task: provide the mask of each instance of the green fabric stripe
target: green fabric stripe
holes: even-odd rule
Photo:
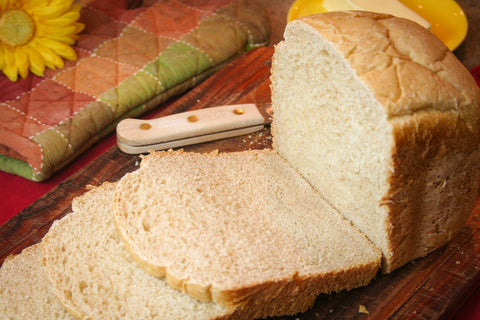
[[[34,181],[38,181],[42,179],[44,175],[42,174],[37,175],[33,175],[31,166],[27,163],[23,161],[0,154],[0,168],[4,171],[8,173],[15,174]]]
[[[197,49],[185,43],[180,42],[176,42],[159,55],[159,58],[145,66],[144,70],[148,73],[160,80],[165,88],[170,88],[182,83],[212,67],[212,64],[206,55]]]
[[[228,17],[220,15],[212,15],[200,23],[198,27],[188,34],[182,37],[181,41],[187,43],[205,53],[211,60],[214,65],[220,63],[244,50],[248,39],[248,35],[245,29],[237,22]]]
[[[59,160],[64,158],[69,155],[72,154],[72,150],[69,148],[68,143],[64,137],[60,133],[55,130],[58,126],[47,130],[37,135],[31,139],[41,145],[43,149],[43,159],[42,174],[45,176],[49,176],[55,171],[55,167]]]
[[[116,118],[120,117],[129,111],[134,106],[142,105],[153,97],[162,93],[165,89],[159,82],[159,81],[144,71],[139,71],[136,75],[127,79],[117,87],[107,91],[98,98],[110,105],[116,111]]]
[[[99,101],[93,101],[84,108],[77,112],[74,117],[55,127],[57,131],[61,132],[66,137],[68,137],[69,142],[73,150],[77,150],[93,136],[110,124],[115,121],[116,116],[112,108],[103,102]]]

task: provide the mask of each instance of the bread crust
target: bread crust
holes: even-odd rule
[[[480,139],[480,90],[470,73],[444,44],[429,31],[411,21],[379,13],[353,11],[349,12],[333,12],[304,18],[291,22],[292,27],[299,24],[308,26],[343,56],[359,78],[382,106],[392,129],[394,147],[391,152],[391,174],[389,180],[390,189],[381,201],[381,205],[388,207],[387,228],[388,253],[384,249],[383,272],[388,273],[414,259],[425,255],[446,243],[462,229],[473,208],[480,176],[480,156],[478,143]]]
[[[306,24],[310,26],[346,59],[358,76],[381,104],[389,118],[410,115],[418,111],[431,109],[441,111],[456,110],[465,115],[465,119],[472,130],[478,130],[478,107],[480,103],[480,91],[475,81],[468,71],[446,46],[429,31],[414,22],[385,14],[355,11],[334,12],[311,16],[291,22],[291,24]]]
[[[263,282],[256,285],[245,287],[239,290],[215,290],[210,287],[189,284],[185,281],[176,278],[169,274],[164,267],[151,264],[139,257],[131,248],[129,242],[123,239],[126,248],[135,262],[143,269],[154,276],[164,278],[172,287],[185,292],[193,297],[202,301],[214,301],[220,304],[231,306],[232,313],[220,319],[225,320],[254,319],[275,316],[291,315],[305,312],[311,308],[320,292],[328,294],[356,288],[368,285],[371,279],[375,277],[379,269],[379,261],[374,261],[351,268],[334,270],[326,273],[307,276],[299,276],[295,273],[290,279],[280,279]]]
[[[477,194],[480,164],[477,138],[472,134],[463,120],[454,112],[418,112],[414,115],[394,121],[396,148],[393,154],[394,172],[390,178],[390,189],[384,203],[389,209],[389,219],[391,226],[388,232],[390,238],[391,258],[383,264],[384,272],[389,272],[415,258],[423,256],[444,245],[463,229],[467,219],[472,211]]]

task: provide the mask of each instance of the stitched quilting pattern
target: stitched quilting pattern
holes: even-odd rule
[[[269,22],[265,12],[252,0],[144,0],[141,7],[129,8],[130,0],[84,0],[79,2],[83,5],[80,21],[86,26],[74,47],[79,58],[75,61],[65,61],[64,68],[54,70],[48,69],[43,77],[32,75],[13,83],[4,76],[0,76],[0,169],[20,175],[35,181],[45,180],[100,138],[114,130],[116,122],[125,117],[139,115],[153,108],[173,95],[188,89],[206,77],[220,65],[251,47],[266,44],[269,37]]]

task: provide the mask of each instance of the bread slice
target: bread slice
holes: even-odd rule
[[[74,319],[62,306],[55,296],[52,290],[46,273],[42,264],[42,251],[39,243],[26,248],[19,255],[12,255],[6,258],[0,269],[0,319],[18,320],[33,319],[72,320]]]
[[[185,319],[229,319],[232,311],[222,306],[196,300],[183,293],[171,288],[166,282],[150,275],[140,268],[130,258],[117,234],[112,218],[112,204],[114,184],[105,184],[75,199],[72,205],[73,212],[62,219],[55,222],[43,240],[45,267],[55,293],[66,309],[79,319],[168,319],[172,320]]]
[[[273,150],[200,154],[177,151],[153,153],[143,158],[140,169],[126,175],[118,182],[115,194],[114,215],[117,228],[133,258],[151,274],[166,278],[171,285],[201,300],[214,302],[221,305],[265,309],[255,317],[262,317],[302,312],[310,307],[318,294],[354,288],[368,284],[379,269],[381,254],[358,230],[354,228],[324,201],[305,180]]]
[[[363,232],[383,253],[383,272],[390,272],[415,258],[423,256],[446,243],[462,229],[472,210],[478,187],[480,164],[479,142],[480,134],[479,115],[480,95],[478,87],[470,74],[441,41],[428,31],[413,22],[387,15],[363,12],[333,12],[302,18],[289,23],[285,31],[285,40],[275,48],[272,66],[272,101],[275,115],[272,126],[274,148],[325,197],[327,201]]]

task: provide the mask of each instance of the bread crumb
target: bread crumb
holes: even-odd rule
[[[369,314],[369,312],[366,308],[365,306],[360,304],[359,307],[359,311],[357,312],[364,314]]]

